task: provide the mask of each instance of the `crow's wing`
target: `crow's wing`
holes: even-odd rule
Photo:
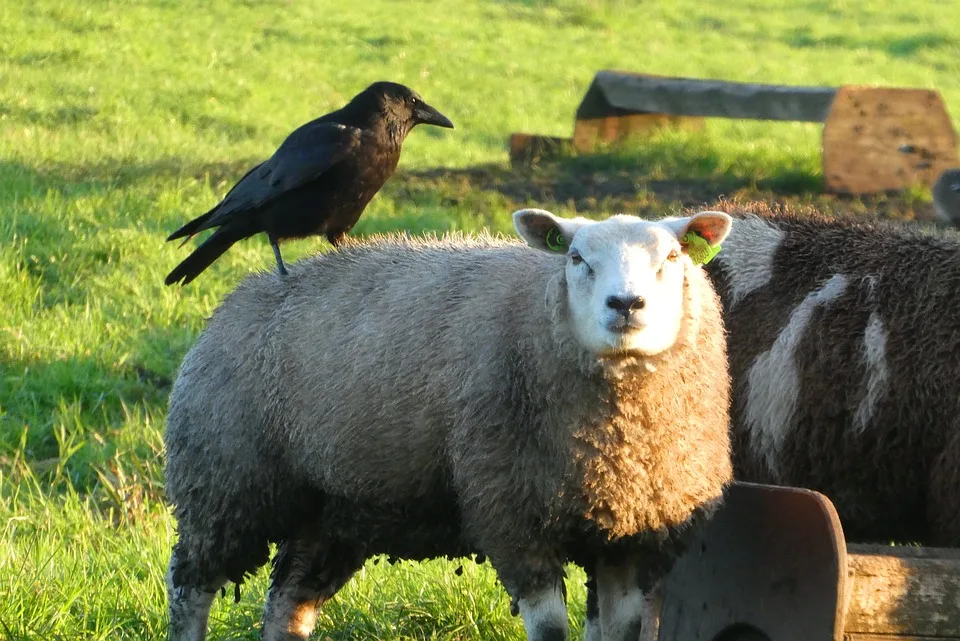
[[[313,121],[302,126],[289,135],[273,155],[267,160],[248,172],[228,193],[202,227],[193,232],[224,224],[236,212],[254,209],[316,178],[356,149],[360,142],[362,131],[357,128],[335,123]]]

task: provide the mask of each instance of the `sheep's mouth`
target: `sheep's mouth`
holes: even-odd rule
[[[606,324],[606,329],[613,334],[628,334],[638,332],[645,328],[645,323],[636,319],[620,317],[618,317]]]

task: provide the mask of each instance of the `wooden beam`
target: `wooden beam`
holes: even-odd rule
[[[940,94],[936,90],[846,86],[839,90],[823,129],[823,173],[827,191],[838,193],[864,193],[903,189],[913,185],[931,187],[944,170],[957,166],[958,160],[957,136]]]
[[[597,73],[577,112],[577,119],[593,119],[642,113],[688,116],[738,118],[787,121],[824,122],[836,93],[836,88],[772,85],[658,76],[608,70]]]
[[[849,545],[848,550],[848,605],[844,620],[844,634],[865,636],[855,638],[870,639],[872,635],[903,635],[907,637],[942,638],[960,638],[960,549]],[[903,639],[903,636],[895,636],[890,641]]]
[[[960,641],[960,637],[927,637],[896,635],[863,635],[854,633],[844,635],[844,641]]]
[[[542,159],[566,156],[573,154],[573,147],[571,139],[567,138],[534,135],[522,133],[512,133],[510,139],[510,158],[512,163],[527,163],[536,162]]]
[[[703,129],[703,119],[697,118],[657,114],[628,114],[594,119],[578,119],[575,124],[572,145],[579,153],[592,153],[599,146],[621,143],[640,136],[651,134],[654,129],[666,128]]]

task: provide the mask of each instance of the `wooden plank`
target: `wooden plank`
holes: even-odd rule
[[[703,119],[661,114],[627,114],[593,119],[578,119],[575,124],[573,139],[573,146],[578,152],[587,153],[594,151],[598,146],[626,142],[633,138],[647,134],[656,129],[664,127],[700,129],[703,125]]]
[[[826,190],[837,193],[866,193],[903,189],[916,184],[931,187],[942,171],[957,165],[957,137],[946,109],[938,92],[931,90],[845,86],[839,90],[823,130],[823,167]]]
[[[523,163],[536,162],[542,159],[566,155],[570,155],[573,151],[572,139],[517,133],[512,133],[510,140],[510,160],[515,163]]]
[[[960,548],[948,548],[928,546],[915,546],[868,544],[851,543],[847,546],[849,553],[864,556],[890,556],[907,559],[935,559],[960,562]]]
[[[654,113],[681,116],[738,118],[769,120],[823,122],[827,116],[836,92],[836,88],[773,85],[659,76],[608,70],[597,73],[577,113],[577,119],[601,118],[626,113]]]
[[[848,602],[844,622],[844,634],[871,635],[904,635],[918,637],[960,638],[960,550],[946,549],[879,546],[849,546],[847,559],[848,573]]]
[[[920,637],[886,634],[845,634],[842,641],[960,641],[960,637]]]

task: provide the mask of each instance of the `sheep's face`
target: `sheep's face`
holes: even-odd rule
[[[695,232],[710,246],[717,246],[729,232],[732,221],[728,215],[718,212],[703,212],[690,217],[649,221],[630,216],[618,215],[603,221],[592,221],[584,218],[562,219],[542,210],[522,210],[514,214],[515,226],[530,246],[542,250],[565,255],[566,295],[573,332],[586,350],[599,355],[654,355],[671,347],[677,339],[684,314],[686,271],[696,268],[688,253],[689,244],[681,239],[689,232]]]

